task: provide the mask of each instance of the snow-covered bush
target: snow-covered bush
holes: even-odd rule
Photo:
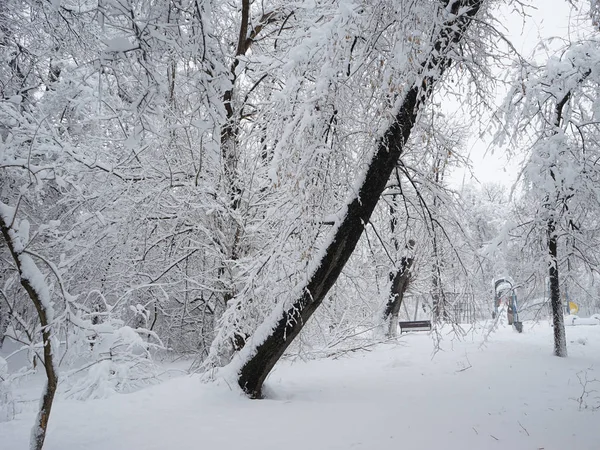
[[[152,339],[157,336],[145,329],[134,329],[128,326],[124,326],[117,321],[96,328],[94,336],[90,336],[87,358],[83,358],[83,366],[79,369],[75,369],[65,374],[67,386],[65,392],[68,397],[84,400],[90,398],[103,398],[117,392],[130,392],[156,381],[156,369],[150,354],[150,348],[161,348],[160,340],[157,344],[147,342],[143,336],[151,335]]]

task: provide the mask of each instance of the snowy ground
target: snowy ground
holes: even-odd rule
[[[203,385],[196,376],[182,376],[132,394],[84,402],[57,400],[51,420],[45,450],[122,450],[275,449],[297,450],[314,449],[458,449],[600,450],[600,408],[600,381],[589,382],[585,390],[577,377],[600,380],[600,326],[567,327],[570,358],[560,359],[552,356],[552,330],[546,323],[533,326],[527,322],[521,336],[508,327],[500,328],[482,346],[482,333],[471,333],[461,341],[448,335],[442,343],[443,350],[432,357],[432,340],[427,333],[404,334],[397,345],[383,345],[370,352],[356,353],[334,360],[283,362],[271,375],[267,383],[268,400],[248,400],[226,385]],[[0,424],[0,450],[27,449],[33,413],[26,412],[12,421]]]

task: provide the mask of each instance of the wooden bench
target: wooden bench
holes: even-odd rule
[[[401,333],[411,331],[429,331],[433,328],[430,320],[422,320],[420,321],[399,321],[399,325],[401,329]]]

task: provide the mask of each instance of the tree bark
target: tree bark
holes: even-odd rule
[[[447,303],[441,282],[441,263],[438,246],[437,237],[437,231],[434,223],[433,230],[433,256],[434,262],[431,291],[432,303],[432,311],[433,319],[435,323],[446,321],[449,319],[447,309]]]
[[[393,277],[393,278],[390,290],[390,295],[384,313],[384,319],[388,319],[388,337],[392,338],[397,336],[398,321],[399,311],[402,305],[404,294],[408,287],[411,276],[411,270],[413,262],[413,258],[407,256],[402,258],[401,266]]]
[[[547,227],[548,250],[550,258],[549,267],[550,300],[551,302],[553,323],[554,335],[554,355],[560,357],[567,357],[567,351],[562,302],[560,296],[560,292],[559,275],[557,253],[557,239],[555,231],[555,224],[553,219],[549,219]]]
[[[367,169],[363,182],[354,198],[347,206],[347,213],[332,231],[332,236],[315,271],[310,273],[300,295],[290,303],[290,307],[282,311],[276,310],[277,316],[266,318],[275,322],[266,337],[258,338],[256,343],[249,340],[242,352],[242,364],[238,377],[239,386],[252,398],[261,398],[263,383],[275,364],[321,303],[329,290],[334,284],[354,249],[363,232],[364,224],[368,222],[391,173],[396,166],[416,120],[420,108],[430,96],[436,81],[450,65],[452,60],[445,53],[459,41],[482,5],[483,0],[442,1],[444,7],[449,6],[455,17],[444,24],[433,41],[433,47],[428,59],[422,64],[418,81],[408,90],[394,119],[378,143],[375,153]],[[457,15],[462,8],[467,11]]]
[[[559,277],[557,248],[558,240],[556,233],[556,222],[552,216],[548,219],[547,226],[547,240],[548,252],[550,259],[548,269],[550,289],[550,299],[552,311],[554,334],[554,355],[560,357],[567,357],[567,350],[563,311],[560,295],[560,284]],[[563,114],[563,110],[565,106],[571,98],[571,91],[568,91],[560,101],[556,104],[554,124],[555,128],[554,132],[555,134],[562,124]],[[557,179],[551,166],[550,171],[550,175],[556,184]],[[589,71],[582,76],[582,80],[586,78],[590,73]],[[547,209],[550,209],[549,197],[546,204]]]
[[[24,250],[17,248],[13,240],[14,230],[0,213],[0,229],[19,273],[21,284],[29,296],[35,307],[40,321],[43,342],[44,366],[47,380],[42,394],[42,398],[39,411],[31,435],[31,450],[41,450],[45,439],[49,419],[58,382],[58,374],[55,369],[55,364],[51,339],[51,325],[48,319],[48,312],[39,292],[23,270],[23,266],[22,259]]]
[[[222,100],[226,114],[226,118],[221,130],[220,140],[221,154],[225,190],[230,202],[230,214],[221,227],[225,237],[222,266],[219,270],[219,277],[223,286],[222,303],[219,310],[222,314],[236,294],[233,280],[233,274],[235,263],[239,259],[244,236],[239,222],[232,217],[241,207],[242,195],[243,190],[240,181],[238,170],[239,157],[238,150],[239,131],[242,118],[241,110],[236,110],[233,103],[238,75],[237,70],[240,63],[240,57],[247,53],[255,40],[267,25],[271,24],[280,19],[280,10],[273,10],[262,15],[256,24],[252,27],[251,8],[251,0],[242,0],[240,24],[235,55],[229,69],[231,86],[224,92]],[[240,332],[236,333],[232,343],[232,351],[239,351],[244,345],[248,336]]]
[[[432,299],[432,312],[434,323],[443,322],[447,322],[451,320],[448,312],[448,303],[442,283],[442,274],[443,256],[438,244],[438,234],[437,227],[440,225],[431,220],[432,233],[433,255],[433,264],[432,289],[431,293]],[[443,159],[440,155],[436,155],[433,165],[434,178],[435,184],[439,186],[443,179],[444,172],[448,162],[448,158],[447,154]],[[434,215],[438,211],[440,200],[436,194],[433,200],[433,209]]]
[[[6,331],[8,327],[9,321],[8,316],[9,318],[9,312],[4,310],[8,309],[3,305],[3,301],[9,301],[5,298],[0,300],[0,349],[2,349],[5,337],[6,337]]]
[[[224,92],[222,101],[226,112],[226,119],[221,131],[221,154],[226,184],[232,204],[232,210],[239,209],[241,190],[237,173],[238,160],[237,147],[238,134],[241,118],[239,112],[234,109],[233,101],[237,78],[237,71],[240,61],[240,57],[246,54],[257,37],[266,26],[277,21],[280,17],[279,11],[275,10],[265,13],[260,18],[255,26],[251,28],[251,0],[242,0],[240,25],[235,56],[230,67],[230,75],[231,87]]]

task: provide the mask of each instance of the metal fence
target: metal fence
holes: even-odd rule
[[[477,302],[473,295],[453,292],[445,292],[440,303],[440,308],[442,315],[447,321],[457,323],[471,323],[488,317],[491,313],[490,305],[492,300],[487,303],[481,302]],[[432,318],[432,311],[434,303],[434,297],[430,294],[414,294],[405,297],[401,314],[402,320],[426,320]]]

